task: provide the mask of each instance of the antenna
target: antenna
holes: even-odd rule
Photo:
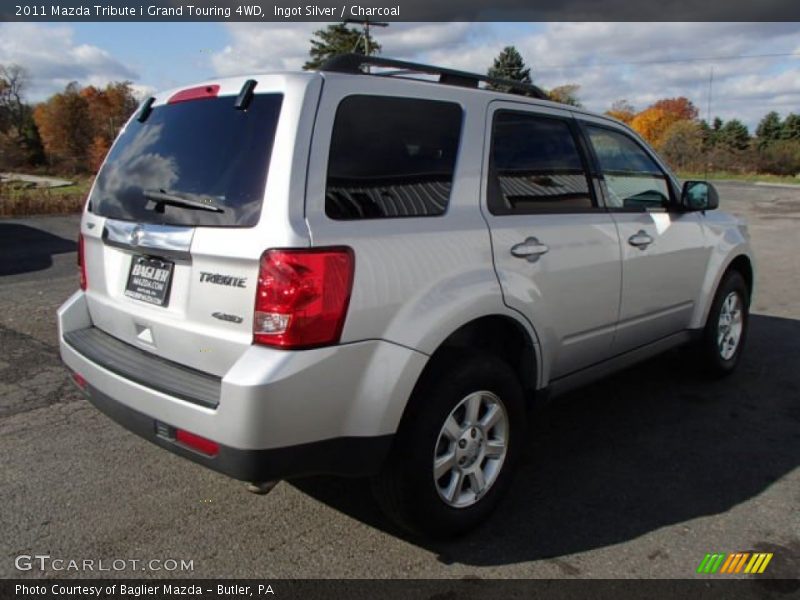
[[[368,18],[362,19],[364,20],[348,18],[342,21],[347,24],[357,24],[362,26],[362,33],[359,39],[356,43],[356,47],[353,48],[353,52],[357,51],[358,42],[363,38],[365,46],[365,56],[371,56],[371,50],[369,45],[370,41],[370,37],[369,32],[370,26],[384,27],[388,27],[390,23],[384,22],[370,22]]]
[[[714,68],[712,64],[710,71],[708,89],[707,121],[710,132],[712,126],[711,119],[712,94],[713,88],[713,74]],[[705,170],[704,179],[708,180],[709,165],[710,167],[708,157],[707,158],[705,166]],[[710,143],[707,147],[710,153]]]

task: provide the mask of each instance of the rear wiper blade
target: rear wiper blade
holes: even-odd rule
[[[168,205],[198,210],[203,210],[220,213],[224,213],[224,209],[216,205],[211,197],[199,196],[202,200],[195,200],[187,198],[170,191],[161,189],[162,190],[144,190],[143,194],[145,198],[156,202],[156,212],[164,212],[164,205]]]

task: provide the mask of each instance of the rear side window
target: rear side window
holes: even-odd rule
[[[256,94],[246,111],[234,109],[235,97],[228,96],[175,103],[156,107],[143,123],[133,118],[115,144],[99,174],[90,201],[91,212],[115,219],[148,223],[194,226],[254,226],[259,219],[264,193],[269,162],[282,101],[281,94]],[[217,207],[219,212],[158,201],[166,197]]]
[[[521,214],[545,211],[568,211],[592,209],[593,203],[583,159],[570,126],[566,120],[511,111],[497,111],[494,116],[488,191],[488,206],[493,214]]]
[[[441,215],[447,210],[451,190],[462,126],[462,109],[458,104],[431,100],[391,97],[358,95],[345,98],[339,105],[335,118],[329,155],[325,202],[326,216],[338,220],[374,219]]]

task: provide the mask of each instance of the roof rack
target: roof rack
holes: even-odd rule
[[[538,87],[534,85],[512,80],[497,78],[479,74],[398,60],[352,53],[335,55],[321,66],[320,71],[359,74],[366,74],[363,67],[370,66],[392,68],[397,70],[389,72],[373,74],[377,76],[394,76],[418,73],[439,75],[438,83],[473,88],[478,88],[480,82],[507,88],[510,92],[545,100],[549,99],[548,95]]]

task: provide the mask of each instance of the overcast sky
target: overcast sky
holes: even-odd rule
[[[504,45],[515,45],[532,68],[535,83],[547,88],[569,83],[580,84],[579,98],[587,108],[603,112],[617,99],[626,99],[639,109],[662,97],[688,96],[706,117],[710,74],[713,67],[712,117],[739,118],[752,128],[768,110],[800,113],[800,23],[397,23],[375,33],[383,48],[383,55],[484,72]],[[28,69],[32,79],[29,95],[35,101],[63,88],[69,81],[98,85],[117,80],[131,80],[140,91],[173,87],[219,75],[231,75],[278,69],[298,69],[307,57],[311,33],[325,24],[303,23],[91,23],[67,24],[0,23],[0,64],[18,63]]]

